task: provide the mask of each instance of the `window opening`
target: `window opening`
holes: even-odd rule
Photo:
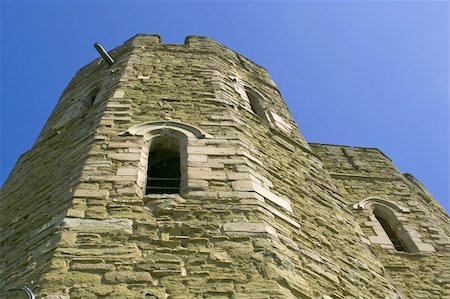
[[[405,252],[407,251],[405,246],[400,238],[399,239],[397,235],[395,232],[386,220],[378,215],[375,214],[376,219],[377,219],[388,236],[397,251]]]
[[[248,98],[250,102],[250,104],[252,111],[260,117],[260,118],[265,119],[265,110],[263,106],[263,100],[262,96],[253,90],[249,88],[245,88],[245,91]]]
[[[90,92],[86,99],[86,104],[87,102],[88,107],[91,107],[94,103],[99,93],[100,89],[100,88],[96,87],[98,88],[96,88]]]
[[[146,187],[146,194],[175,194],[180,192],[180,181],[181,177],[180,164],[180,150],[179,141],[175,138],[165,136],[163,137],[157,137],[153,139],[148,158],[147,180]]]

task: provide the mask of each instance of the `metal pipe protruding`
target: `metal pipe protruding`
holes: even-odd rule
[[[96,49],[103,59],[108,65],[108,66],[112,66],[115,63],[111,56],[108,53],[99,43],[95,43],[94,45],[95,49]]]

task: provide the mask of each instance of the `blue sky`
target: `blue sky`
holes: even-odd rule
[[[400,170],[415,175],[446,208],[450,211],[449,190],[449,46],[448,1],[226,1],[166,1],[162,2],[126,1],[1,1],[1,8],[1,185],[19,156],[30,148],[65,87],[78,69],[97,57],[92,43],[98,41],[107,49],[114,48],[138,33],[158,33],[164,43],[182,43],[187,35],[207,35],[268,69],[279,88],[307,141],[358,146],[377,147],[390,157]]]

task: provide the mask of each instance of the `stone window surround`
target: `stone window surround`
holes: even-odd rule
[[[134,126],[119,135],[127,135],[142,136],[148,143],[145,153],[145,169],[139,170],[137,185],[146,187],[147,171],[148,164],[147,166],[148,157],[152,142],[153,139],[157,137],[166,136],[177,139],[180,145],[180,170],[181,174],[180,181],[180,194],[187,191],[187,147],[190,140],[194,140],[206,138],[213,138],[213,136],[205,133],[196,127],[182,123],[170,121],[158,121],[154,122],[148,122]]]
[[[268,104],[267,106],[268,101],[261,93],[254,88],[250,87],[246,85],[244,88],[245,94],[249,104],[250,104],[251,111],[255,114],[256,114],[263,120],[270,123],[271,120],[269,119],[268,110]]]
[[[289,134],[292,129],[291,125],[282,117],[275,112],[271,107],[274,104],[264,96],[263,93],[249,83],[235,76],[229,76],[234,82],[234,87],[236,91],[240,94],[241,98],[245,99],[247,104],[243,106],[245,109],[254,114],[256,113],[259,117],[263,121],[267,123],[271,126],[280,130],[284,133]],[[255,99],[259,102],[257,103],[251,104],[251,100],[248,96],[248,93],[255,95]],[[253,105],[257,111],[257,112],[252,109]]]
[[[370,221],[363,223],[367,226],[371,227],[375,233],[374,237],[369,235],[369,239],[372,244],[376,244],[383,248],[391,250],[395,250],[395,248],[387,234],[375,216],[375,211],[378,216],[386,220],[397,235],[399,239],[401,239],[407,249],[407,253],[426,253],[435,252],[434,248],[431,244],[425,243],[422,240],[419,232],[407,224],[409,223],[407,215],[410,211],[409,209],[401,206],[391,201],[377,197],[369,197],[359,202],[354,204],[353,208],[357,210],[362,210],[366,211]]]

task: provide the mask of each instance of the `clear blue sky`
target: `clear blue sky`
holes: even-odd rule
[[[403,171],[414,174],[449,211],[449,193],[449,46],[448,1],[273,1],[229,2],[205,1],[194,2],[70,1],[1,1],[1,184],[4,181],[19,156],[30,148],[65,87],[77,70],[98,56],[92,45],[98,40],[107,50],[116,47],[137,33],[158,33],[164,43],[182,43],[186,35],[204,35],[212,38],[267,68],[277,84],[307,141],[379,148]]]

